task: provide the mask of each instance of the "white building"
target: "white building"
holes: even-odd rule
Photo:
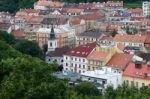
[[[142,5],[144,16],[150,16],[150,2],[149,1],[145,1],[144,3],[143,1],[143,7]]]
[[[88,70],[88,65],[87,67],[88,63],[87,56],[96,48],[97,44],[96,42],[92,43],[89,43],[85,45],[82,45],[78,47],[74,48],[66,53],[66,55],[65,53],[63,57],[64,63],[63,62],[64,70],[66,70],[78,73],[82,73]]]
[[[102,67],[97,70],[93,71],[87,71],[83,73],[81,73],[81,80],[84,81],[89,81],[94,83],[98,85],[97,87],[102,91],[104,91],[107,87],[108,86],[113,86],[114,90],[115,89],[120,85],[122,84],[122,73],[117,72],[117,71],[112,69],[108,67]]]

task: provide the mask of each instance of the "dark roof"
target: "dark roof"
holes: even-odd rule
[[[81,36],[92,37],[97,38],[101,37],[102,33],[101,34],[100,30],[96,29],[92,29],[92,30],[87,31],[80,34],[77,36]]]
[[[47,52],[49,53],[45,56],[54,57],[62,57],[66,52],[70,50],[70,49],[67,45],[66,47],[58,48],[55,49],[55,51]]]
[[[55,34],[53,24],[51,30],[49,37],[49,40],[53,40],[56,39],[56,35]]]
[[[63,18],[44,18],[44,21],[43,19],[42,24],[44,24],[51,25],[51,24],[55,25],[59,25],[67,23],[68,19],[66,18],[65,18],[61,17]]]

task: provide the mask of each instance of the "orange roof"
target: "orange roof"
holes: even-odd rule
[[[67,13],[79,13],[85,11],[82,9],[75,8],[71,8],[67,10]]]
[[[129,62],[132,60],[133,56],[134,55],[121,53],[117,53],[114,55],[113,56],[109,61],[107,64],[107,66],[114,68],[118,68],[119,69],[124,70]]]
[[[26,18],[25,16],[25,21],[29,23],[41,23],[42,22],[44,18],[40,16],[30,16],[32,17],[28,16]]]
[[[63,7],[64,5],[64,3],[58,2],[55,1],[55,2],[43,0],[42,1],[40,0],[37,2],[38,7],[39,6],[43,6],[56,7]]]
[[[134,35],[124,35],[118,34],[114,37],[114,41],[119,42],[131,42],[140,43],[144,43],[146,39],[146,36]]]
[[[18,12],[22,11],[20,12],[32,13],[39,13],[40,11],[41,10],[33,9],[22,9]]]
[[[16,38],[20,38],[24,37],[24,30],[13,30],[11,34],[15,36]]]
[[[79,25],[81,21],[81,19],[77,18],[72,18],[71,20],[70,18],[70,23],[73,25]]]
[[[123,74],[125,76],[132,77],[133,78],[137,78],[150,80],[150,66],[149,66],[145,64],[141,64],[141,67],[138,68],[138,66],[137,68],[135,63],[130,63],[125,70]]]
[[[145,42],[146,44],[150,44],[150,36],[147,36]]]
[[[109,54],[105,52],[99,51],[94,51],[90,54],[89,55],[87,58],[91,60],[93,60],[104,61]]]

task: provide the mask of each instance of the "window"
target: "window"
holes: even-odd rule
[[[88,70],[90,70],[90,66],[88,66]]]
[[[66,61],[68,59],[66,56]]]
[[[75,68],[77,68],[77,64],[75,64]]]
[[[66,66],[68,66],[68,63],[66,63]]]
[[[77,58],[75,58],[75,61],[77,61]]]
[[[50,47],[52,47],[52,43],[50,43]]]
[[[85,69],[85,65],[83,65],[83,69]]]
[[[81,65],[79,63],[79,68],[81,68]]]
[[[129,85],[129,81],[127,80],[126,79],[126,84]]]
[[[68,68],[65,69],[68,70]]]
[[[142,87],[146,86],[145,85],[145,83],[142,83]]]
[[[51,60],[52,59],[49,59],[49,63]]]
[[[85,59],[83,59],[83,62],[85,62]]]
[[[131,81],[131,86],[134,86],[134,81]]]
[[[73,67],[73,63],[71,63],[72,68]]]
[[[138,82],[136,82],[136,87],[138,87]]]
[[[81,70],[79,70],[79,73],[81,73]]]

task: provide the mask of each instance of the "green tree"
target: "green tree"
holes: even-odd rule
[[[116,30],[114,30],[111,34],[112,37],[115,37],[116,34],[118,34]]]
[[[83,82],[79,84],[80,85],[75,86],[75,91],[77,91],[77,94],[85,96],[98,96],[100,93],[96,86],[94,84],[87,82]]]
[[[42,51],[36,42],[33,41],[21,40],[17,42],[14,46],[14,48],[21,52],[25,54],[32,55],[30,56],[42,58],[43,54],[42,56]]]
[[[15,37],[13,35],[9,34],[5,31],[0,30],[0,40],[4,41],[9,44],[14,44],[16,41]]]

